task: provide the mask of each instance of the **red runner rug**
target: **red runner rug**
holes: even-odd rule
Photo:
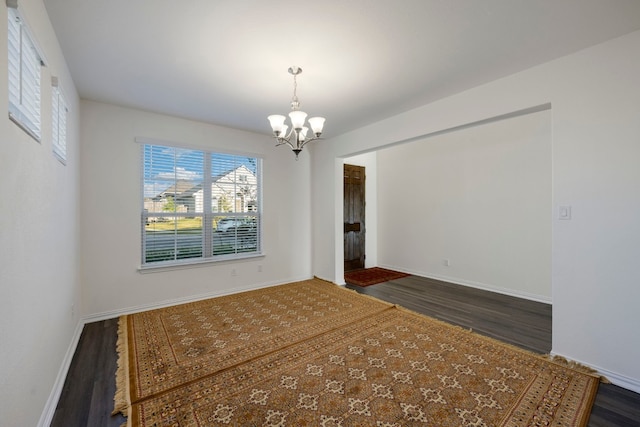
[[[377,267],[370,268],[351,271],[344,273],[346,283],[363,287],[409,276],[409,274]]]

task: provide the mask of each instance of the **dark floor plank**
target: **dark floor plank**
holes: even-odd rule
[[[552,305],[527,300],[421,277],[412,276],[366,287],[360,287],[347,284],[347,288],[409,308],[415,311],[462,327],[472,329],[476,332],[542,354],[548,354],[551,350]],[[600,384],[587,427],[640,427],[640,395],[612,384]]]
[[[633,392],[611,384],[600,384],[599,388],[589,422],[590,427],[620,426],[629,427],[640,427],[640,395]]]
[[[548,353],[551,349],[551,309],[550,305],[415,276],[405,278],[367,287],[347,286],[352,289],[442,320],[538,353]],[[115,386],[117,326],[117,318],[85,325],[69,370],[51,426],[78,427],[82,426],[103,427],[120,427],[126,420],[121,415],[111,416]],[[596,397],[588,427],[640,427],[640,395],[610,384],[601,384]]]
[[[117,360],[116,348],[118,319],[110,319],[105,321],[90,323],[85,325],[68,373],[51,426],[56,427],[90,426],[94,427],[120,427],[126,420],[122,415],[111,416],[115,391],[115,375]]]
[[[347,285],[359,292],[373,296],[450,323],[472,329],[478,333],[508,342],[538,353],[547,353],[551,351],[551,305],[523,299],[415,276],[411,276],[363,288]]]

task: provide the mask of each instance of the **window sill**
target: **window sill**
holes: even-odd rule
[[[66,156],[62,154],[55,150],[53,152],[54,156],[62,165],[66,166],[67,163]]]
[[[19,117],[15,116],[13,113],[9,112],[9,119],[13,122],[21,129],[36,141],[36,142],[41,143],[41,138],[32,130],[25,124],[21,121]]]
[[[265,256],[264,251],[259,253],[254,253],[224,257],[225,256],[219,256],[214,259],[209,259],[187,260],[177,262],[165,263],[155,263],[151,265],[143,265],[138,268],[138,272],[142,274],[155,273],[167,271],[179,270],[210,266],[213,264],[218,264],[224,262],[243,260],[255,258],[260,258]]]

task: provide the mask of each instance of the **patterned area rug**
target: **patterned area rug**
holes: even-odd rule
[[[399,272],[377,267],[370,268],[351,271],[343,273],[346,283],[363,287],[372,285],[392,280],[409,276],[409,274]]]
[[[585,426],[599,380],[590,374],[575,370],[530,353],[353,292],[319,280],[312,280],[128,316],[121,317],[119,377],[120,411],[128,416],[128,426],[344,426],[510,426]]]

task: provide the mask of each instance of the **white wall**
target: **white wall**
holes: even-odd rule
[[[38,143],[8,119],[7,70],[7,42],[0,43],[0,135],[2,150],[0,157],[0,328],[0,422],[3,426],[36,426],[48,401],[55,403],[56,395],[52,390],[62,366],[70,361],[68,352],[79,325],[80,291],[78,260],[78,164],[79,103],[77,94],[42,2],[38,0],[22,0],[19,6],[48,65],[42,69],[42,142]],[[53,156],[51,140],[51,75],[58,77],[69,107],[67,134],[68,161],[66,167]],[[0,34],[7,35],[7,7],[0,7]]]
[[[492,122],[380,150],[378,156],[379,265],[419,275],[472,286],[551,303],[551,112],[547,110]]]
[[[341,257],[341,195],[339,158],[481,120],[548,103],[552,105],[552,260],[553,352],[596,367],[616,383],[640,392],[640,340],[635,339],[640,321],[640,271],[636,267],[640,254],[640,172],[637,162],[640,157],[640,89],[636,76],[640,75],[640,31],[630,34],[522,72],[398,115],[316,145],[314,149],[312,181],[314,185],[313,271],[317,276],[337,281]],[[572,205],[572,221],[561,221],[556,218],[559,205]]]
[[[82,278],[85,302],[85,314],[91,319],[111,317],[121,313],[169,303],[309,278],[311,274],[310,257],[310,171],[309,156],[302,152],[298,162],[289,150],[275,147],[270,137],[112,105],[82,100],[81,194]],[[241,261],[220,262],[194,268],[141,274],[138,269],[141,263],[140,210],[140,146],[134,141],[137,136],[220,150],[252,154],[263,157],[263,239],[265,256]],[[237,276],[232,276],[231,269],[236,270]]]

